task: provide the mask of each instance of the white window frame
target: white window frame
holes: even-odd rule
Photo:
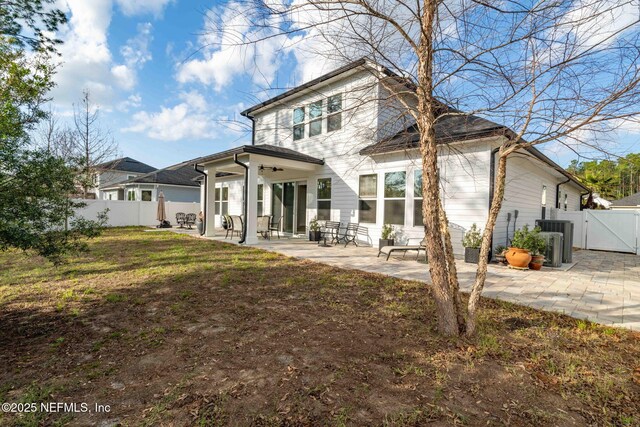
[[[421,191],[419,196],[416,196],[415,192],[416,186],[417,176],[419,172],[420,176],[419,183],[420,191],[422,188],[422,169],[415,169],[413,173],[413,190],[412,188],[413,196],[413,201],[412,222],[414,227],[424,227],[424,219],[422,213],[422,208],[423,196]],[[420,205],[421,221],[418,223],[416,223],[415,210],[416,205]]]
[[[319,136],[324,133],[334,132],[342,129],[342,113],[344,109],[344,100],[343,93],[341,92],[292,108],[292,135],[293,141],[299,141],[308,138],[313,138]],[[336,97],[340,97],[340,106],[339,110],[329,113],[329,100]],[[329,131],[329,118],[340,116],[340,127]],[[320,122],[320,132],[311,136],[311,123]],[[312,117],[312,105],[321,103],[320,110],[320,115]],[[302,121],[295,123],[296,110],[302,110]],[[299,139],[295,137],[295,128],[302,126],[302,135]]]
[[[383,223],[386,224],[405,226],[406,218],[406,211],[407,189],[407,171],[403,170],[398,171],[389,171],[384,173],[383,178]],[[404,175],[404,197],[386,197],[386,178],[388,174],[403,173]],[[387,201],[396,201],[401,199],[404,203],[404,211],[402,223],[394,223],[388,222],[385,214],[386,212],[386,205]]]
[[[137,199],[136,189],[127,189],[127,193],[126,200],[129,201],[136,201]],[[130,198],[130,195],[133,195],[133,198]]]
[[[372,174],[365,174],[359,175],[358,199],[358,222],[368,224],[376,224],[378,218],[377,214],[378,208],[378,174],[374,173]],[[361,209],[360,201],[375,202],[375,209],[374,216],[375,218],[373,222],[366,222],[361,219]],[[375,177],[375,194],[372,196],[362,196],[362,190],[361,179],[364,177]]]
[[[331,220],[332,205],[333,185],[331,177],[321,177],[316,180],[316,216],[318,220]],[[320,181],[324,180],[329,180],[330,186],[330,193],[329,198],[320,198],[319,191],[319,187]],[[320,218],[319,213],[319,202],[329,202],[329,218]]]

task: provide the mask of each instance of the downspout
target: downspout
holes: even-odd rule
[[[244,205],[243,209],[245,221],[242,232],[242,237],[238,244],[243,244],[246,239],[247,228],[246,223],[248,219],[247,213],[248,197],[248,166],[238,160],[238,156],[237,152],[234,156],[234,162],[244,168]]]
[[[556,195],[555,193],[556,201],[556,209],[560,209],[560,205],[559,190],[560,186],[564,184],[568,183],[572,180],[569,178],[565,181],[561,182],[556,185]]]
[[[208,175],[202,170],[198,169],[198,165],[194,163],[194,170],[202,175],[203,175],[204,193],[203,219],[202,220],[203,224],[202,231],[200,234],[201,236],[205,234],[206,226],[206,221],[207,199],[207,194],[208,188],[207,190],[208,182]]]

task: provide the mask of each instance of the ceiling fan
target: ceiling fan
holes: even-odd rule
[[[259,171],[264,172],[264,170],[269,170],[269,169],[273,172],[283,171],[284,169],[273,166],[274,167],[265,167],[264,165],[260,165],[259,170]]]

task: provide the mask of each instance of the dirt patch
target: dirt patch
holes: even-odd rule
[[[0,385],[4,402],[84,402],[111,406],[109,413],[2,414],[2,424],[47,425],[57,422],[63,425],[427,425],[637,425],[640,419],[639,335],[500,302],[484,299],[480,333],[476,340],[445,340],[434,333],[434,306],[423,284],[301,261],[257,250],[164,233],[145,233],[136,229],[115,229],[91,244],[92,251],[57,269],[16,253],[0,254],[0,263],[8,266],[0,274],[0,347]]]

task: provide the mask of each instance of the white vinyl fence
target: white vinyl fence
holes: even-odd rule
[[[640,210],[586,210],[579,212],[557,211],[557,220],[569,220],[574,223],[573,246],[584,249],[591,249],[639,254],[638,245],[640,230]]]
[[[87,205],[76,212],[77,216],[83,217],[87,219],[96,219],[99,212],[109,209],[108,214],[108,226],[149,226],[158,224],[157,218],[157,208],[158,202],[154,201],[129,201],[107,200],[74,200],[77,202],[82,202]],[[175,225],[176,213],[180,212],[197,214],[200,210],[200,203],[178,202],[165,202],[166,214],[167,220],[173,225]]]

